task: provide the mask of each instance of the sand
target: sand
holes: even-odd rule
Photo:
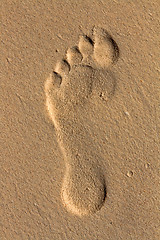
[[[160,236],[160,224],[159,203],[160,197],[159,178],[160,146],[159,142],[160,116],[159,104],[160,96],[160,89],[159,42],[160,6],[159,1],[103,1],[82,0],[78,1],[10,1],[1,0],[1,86],[0,90],[1,106],[1,130],[0,209],[0,239],[15,239],[88,240],[117,240],[121,239],[134,240],[158,240]]]

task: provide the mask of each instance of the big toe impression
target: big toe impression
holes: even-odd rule
[[[95,27],[93,32],[95,44],[94,45],[94,58],[97,63],[103,68],[107,68],[108,67],[116,61],[117,61],[119,55],[119,51],[118,47],[116,43],[105,29],[99,27]]]

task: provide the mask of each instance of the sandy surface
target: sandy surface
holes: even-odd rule
[[[30,1],[7,1],[1,0],[1,38],[0,96],[1,108],[0,113],[1,123],[0,188],[0,240],[9,239],[80,240],[124,240],[156,240],[160,239],[159,188],[159,146],[160,112],[159,108],[160,92],[159,40],[160,10],[160,4],[158,0],[151,1],[114,1],[106,0],[96,1],[86,0],[76,1],[72,0],[68,1]],[[84,146],[84,155],[90,157],[97,156],[98,165],[103,171],[107,191],[107,195],[103,206],[92,214],[87,213],[85,217],[70,212],[63,203],[61,195],[62,184],[66,169],[65,161],[57,139],[57,130],[49,116],[46,106],[46,95],[44,86],[49,74],[53,71],[57,61],[63,58],[68,48],[77,45],[81,34],[92,36],[94,26],[100,26],[107,30],[119,47],[119,57],[117,62],[110,67],[110,78],[116,82],[116,86],[113,96],[106,103],[98,97],[85,106],[85,114],[78,110],[76,130],[81,126],[89,126],[90,135],[84,133],[83,138],[77,137],[78,141],[73,141],[78,135],[69,134],[65,145],[74,143],[72,147]],[[65,122],[64,127],[68,135],[72,128]],[[79,84],[76,74],[77,88]],[[72,165],[76,166],[73,158]],[[77,187],[81,188],[81,184]]]

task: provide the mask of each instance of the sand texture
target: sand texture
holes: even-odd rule
[[[159,171],[160,161],[160,39],[158,30],[160,25],[160,2],[155,0],[115,1],[106,0],[97,1],[85,0],[52,1],[54,0],[34,1],[1,0],[1,31],[0,100],[1,104],[0,113],[1,150],[0,159],[0,240],[42,240],[160,240],[160,175]]]

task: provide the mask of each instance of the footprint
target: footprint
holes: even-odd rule
[[[92,100],[93,97],[98,97],[106,101],[113,95],[115,87],[115,82],[108,69],[117,61],[119,54],[117,45],[105,29],[96,26],[93,31],[93,40],[86,36],[82,36],[80,37],[78,46],[67,49],[66,58],[56,64],[55,70],[48,78],[45,83],[46,105],[49,115],[55,126],[58,142],[64,157],[66,168],[61,193],[62,200],[68,211],[80,216],[92,214],[99,210],[102,206],[106,197],[106,187],[105,180],[100,162],[101,160],[100,153],[97,153],[94,147],[96,143],[93,141],[91,125],[87,120],[87,103]]]

